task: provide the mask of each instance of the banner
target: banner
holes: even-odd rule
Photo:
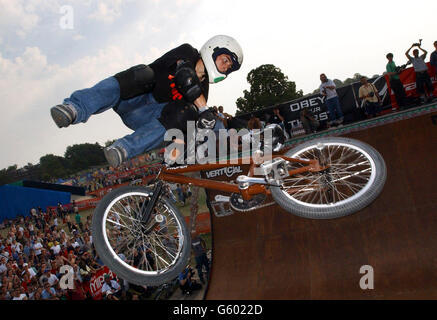
[[[120,184],[115,185],[102,188],[95,190],[96,191],[87,192],[87,195],[90,195],[102,198],[105,195],[114,189],[118,188],[122,186],[133,185],[147,185],[148,182],[156,177],[155,173],[152,175],[148,175],[148,176]]]
[[[93,299],[96,300],[100,300],[103,298],[101,290],[103,286],[104,282],[104,278],[105,274],[109,274],[112,281],[113,280],[117,280],[116,276],[106,265],[98,270],[97,271],[91,278],[89,281],[84,281],[83,284],[82,283],[85,292],[89,292]]]
[[[300,117],[300,113],[302,109],[307,108],[314,114],[315,118],[323,124],[328,121],[328,111],[325,102],[325,97],[318,93],[287,102],[269,107],[252,113],[262,121],[266,120],[266,115],[273,115],[273,108],[278,108],[281,114],[284,118],[284,124],[288,132],[297,128],[302,128]],[[359,98],[358,92],[361,85],[361,82],[356,82],[336,89],[340,101],[340,105],[344,116],[344,123],[348,123],[360,120],[356,118],[356,109],[362,107],[362,102]],[[383,112],[387,110],[391,110],[391,104],[387,88],[387,84],[384,76],[380,76],[376,78],[368,79],[368,82],[374,84],[377,89],[383,104],[382,108]],[[249,120],[250,114],[247,114],[236,117],[246,121]]]
[[[399,74],[400,80],[404,86],[405,92],[407,98],[417,97],[418,95],[416,88],[416,76],[414,68],[408,68],[403,71]],[[427,62],[428,70],[428,74],[430,75],[433,86],[434,91],[433,92],[434,96],[437,96],[437,78],[435,69]],[[394,93],[390,86],[389,80],[389,76],[385,76],[386,81],[388,85],[391,100],[394,107],[398,107]]]
[[[195,228],[197,233],[199,234],[203,234],[210,233],[211,231],[211,224],[210,213],[208,212],[203,212],[205,213],[200,213],[196,215],[195,222]],[[190,224],[190,216],[185,216],[184,218],[187,226],[191,225]]]
[[[154,174],[158,172],[161,165],[162,164],[155,164],[153,165],[146,165],[126,171],[119,172],[115,172],[106,176],[107,181],[108,180],[114,180],[127,178],[131,178],[132,176],[141,175],[145,175],[145,173],[152,174]]]

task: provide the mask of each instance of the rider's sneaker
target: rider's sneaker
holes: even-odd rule
[[[61,104],[55,106],[51,108],[50,112],[53,119],[56,124],[59,128],[66,127],[73,123],[77,116],[77,112],[76,110],[72,105],[68,104]]]
[[[118,146],[111,146],[104,148],[104,154],[109,164],[113,167],[117,167],[122,163],[127,160],[127,154],[125,150],[122,147]]]

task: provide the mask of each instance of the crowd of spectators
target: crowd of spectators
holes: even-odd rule
[[[84,285],[98,270],[104,267],[94,248],[90,230],[91,218],[90,214],[84,219],[75,207],[70,212],[60,204],[57,209],[45,212],[40,208],[31,210],[30,215],[1,222],[3,227],[0,239],[0,300],[75,300],[92,299],[92,294]],[[119,279],[111,279],[110,285],[106,279],[102,289],[102,299],[142,299],[150,295],[152,288],[136,286]],[[63,289],[60,283],[62,276],[61,267],[65,265],[70,265],[74,272],[74,289]]]
[[[427,51],[422,48],[420,43],[414,43],[405,54],[409,62],[399,67],[394,63],[392,53],[385,55],[388,60],[385,74],[388,76],[390,87],[393,90],[399,110],[404,110],[424,103],[433,101],[435,97],[433,94],[434,88],[426,65]],[[277,123],[291,136],[302,133],[309,134],[336,126],[342,126],[344,119],[342,107],[337,92],[336,84],[322,72],[320,79],[319,93],[324,97],[324,102],[328,111],[328,121],[324,123],[308,108],[302,108],[299,114],[299,119],[303,129],[302,131],[297,130],[295,131],[288,127],[278,108],[274,108],[260,116],[251,115],[246,127],[250,130],[263,128],[270,123]],[[358,100],[357,108],[354,111],[354,121],[372,118],[382,115],[382,100],[377,89],[374,84],[368,82],[367,77],[363,76],[360,79],[361,85],[357,96]],[[417,97],[407,97],[404,87],[399,75],[406,68],[408,64],[412,64],[415,74]],[[431,53],[429,62],[433,69],[437,72],[437,40],[433,43],[435,50]],[[413,52],[413,56],[408,52],[414,47],[418,47]],[[398,109],[392,108],[393,112]]]
[[[84,187],[87,192],[93,192],[100,189],[114,186],[143,177],[151,176],[157,173],[156,168],[152,167],[147,167],[148,164],[154,163],[163,159],[163,155],[157,152],[149,152],[128,161],[115,168],[110,167],[106,167],[98,169],[94,169],[74,175],[65,180],[61,179],[55,179],[48,182],[53,183],[65,183],[67,182],[73,186]],[[135,174],[127,175],[124,173],[130,173],[135,171]]]

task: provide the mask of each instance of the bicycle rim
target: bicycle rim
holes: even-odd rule
[[[147,276],[154,276],[162,274],[168,271],[174,267],[182,253],[182,248],[184,241],[181,223],[177,217],[175,212],[164,202],[158,199],[150,218],[146,224],[141,222],[141,216],[150,198],[149,194],[140,192],[128,192],[117,197],[107,206],[103,216],[102,230],[104,240],[113,257],[120,264],[131,271],[137,274]],[[124,256],[122,260],[121,254]]]
[[[358,146],[346,143],[336,142],[325,142],[311,145],[288,156],[294,158],[307,160],[324,158],[328,167],[327,170],[320,172],[308,172],[292,176],[284,179],[282,192],[291,200],[303,206],[317,208],[324,208],[338,206],[353,202],[367,192],[374,182],[376,175],[375,164],[374,159],[370,156],[366,150]],[[304,165],[297,163],[289,163],[289,170],[296,169]]]

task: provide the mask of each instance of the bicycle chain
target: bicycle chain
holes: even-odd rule
[[[233,210],[237,212],[248,212],[253,211],[258,209],[262,209],[262,208],[270,206],[276,203],[277,202],[273,201],[272,202],[265,204],[261,204],[263,205],[256,206],[252,208],[244,210],[237,209],[233,207],[231,203],[229,204],[232,209]]]

